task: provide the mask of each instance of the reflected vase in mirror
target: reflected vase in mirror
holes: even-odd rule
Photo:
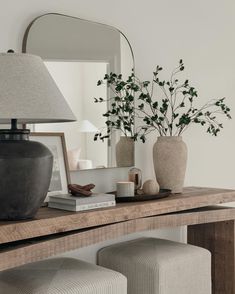
[[[121,136],[119,141],[116,145],[116,161],[117,167],[129,167],[134,165],[134,139],[130,137],[122,136]]]

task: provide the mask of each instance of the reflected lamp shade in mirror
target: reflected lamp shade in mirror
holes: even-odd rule
[[[78,129],[79,132],[86,133],[94,133],[99,132],[99,129],[95,126],[88,120],[83,120],[80,125]]]
[[[48,148],[42,144],[37,142],[29,141],[29,130],[25,129],[18,129],[16,124],[63,122],[68,122],[76,120],[68,105],[45,66],[41,58],[33,55],[25,54],[17,54],[11,51],[8,53],[0,53],[0,124],[11,124],[11,129],[4,129],[0,130],[0,200],[1,204],[0,211],[0,219],[16,220],[30,218],[34,217],[37,211],[42,204],[47,194],[51,178],[52,171],[53,157]]]

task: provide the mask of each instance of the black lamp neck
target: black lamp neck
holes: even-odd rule
[[[30,130],[26,129],[18,129],[17,126],[17,119],[11,119],[11,129],[0,129],[0,139],[1,141],[6,140],[29,140],[29,138]]]
[[[17,130],[17,119],[11,119],[11,130]]]

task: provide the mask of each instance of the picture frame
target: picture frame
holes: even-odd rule
[[[53,168],[51,181],[48,193],[45,202],[48,202],[50,196],[62,194],[68,194],[68,185],[70,182],[70,176],[69,171],[66,145],[64,133],[56,132],[32,132],[29,136],[30,140],[39,142],[43,144],[48,147],[48,149],[52,152],[54,159],[53,164]]]

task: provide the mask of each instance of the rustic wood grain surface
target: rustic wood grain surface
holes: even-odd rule
[[[40,260],[73,250],[108,240],[117,238],[121,236],[133,233],[162,228],[189,225],[203,224],[235,219],[235,208],[225,207],[210,207],[187,211],[135,219],[117,223],[105,225],[87,229],[78,230],[52,235],[9,243],[0,245],[0,270],[4,270]]]
[[[168,198],[151,201],[128,203],[121,203],[114,207],[80,212],[70,212],[48,208],[45,207],[40,209],[35,219],[15,222],[9,221],[0,221],[0,244],[37,237],[76,230],[89,228],[102,225],[111,224],[134,219],[181,211],[229,202],[235,201],[235,191],[227,189],[206,188],[194,187],[188,187],[190,188],[185,188],[183,193],[172,195]]]

